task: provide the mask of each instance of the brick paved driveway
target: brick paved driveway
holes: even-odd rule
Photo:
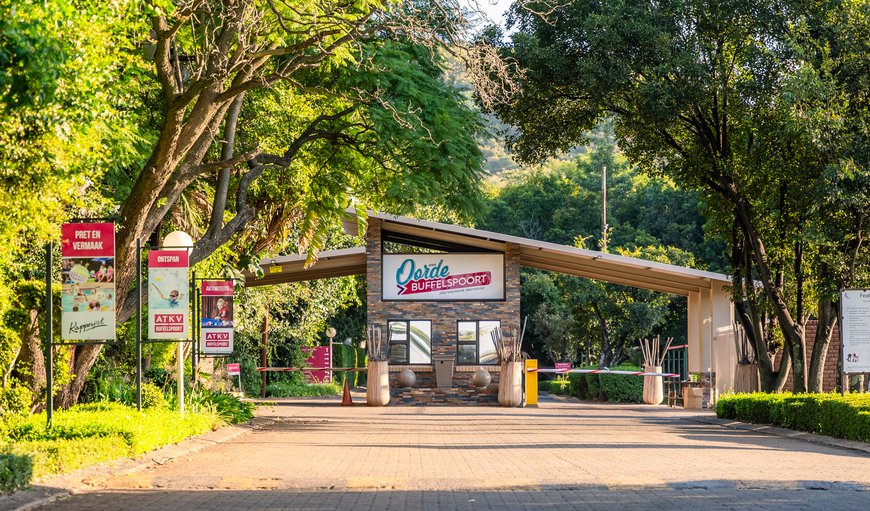
[[[286,401],[259,411],[276,421],[261,429],[179,459],[161,461],[136,472],[92,476],[84,482],[90,490],[38,509],[76,510],[291,509],[622,509],[706,509],[870,509],[870,454],[700,423],[688,412],[660,407],[618,406],[544,400],[538,409],[516,409],[460,407],[338,407],[336,401],[311,401]]]

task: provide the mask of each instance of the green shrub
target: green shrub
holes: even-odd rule
[[[194,410],[213,410],[220,418],[224,422],[230,424],[236,424],[246,422],[252,419],[255,406],[253,403],[247,402],[227,393],[203,389],[189,394],[189,401]]]
[[[850,394],[843,396],[834,393],[820,394],[776,394],[754,393],[752,394],[730,394],[721,396],[717,404],[717,415],[722,418],[734,419],[746,422],[767,424],[852,440],[870,441],[870,394]]]
[[[0,492],[9,493],[27,487],[33,476],[33,461],[31,457],[26,455],[13,453],[8,451],[0,453]]]
[[[139,454],[161,446],[178,442],[188,437],[209,431],[221,422],[214,410],[190,410],[182,420],[176,411],[154,408],[141,411],[118,403],[91,403],[55,412],[53,428],[45,429],[46,417],[44,413],[34,415],[9,428],[7,452],[32,460],[32,477],[39,477],[73,470],[106,461]]]
[[[555,395],[568,395],[570,383],[569,379],[565,378],[561,379],[540,381],[538,386],[540,391],[548,392]]]
[[[142,407],[146,409],[161,409],[167,407],[167,402],[162,391],[156,385],[149,383],[144,383],[141,388],[142,400]]]
[[[343,389],[334,383],[316,384],[290,384],[282,382],[268,384],[267,389],[268,395],[272,397],[315,397],[340,395]]]

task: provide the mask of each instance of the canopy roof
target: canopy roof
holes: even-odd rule
[[[730,284],[731,280],[727,275],[540,241],[481,230],[382,213],[369,212],[368,217],[382,220],[382,239],[436,250],[468,252],[504,252],[509,243],[519,250],[519,263],[524,266],[685,296],[692,292],[717,288]],[[318,261],[308,269],[304,268],[305,256],[286,256],[262,259],[261,264],[267,273],[260,279],[248,278],[247,286],[255,286],[349,275],[364,274],[366,270],[366,256],[364,247],[320,252]],[[347,220],[344,228],[353,235],[358,235],[355,221]],[[355,211],[349,209],[349,214],[355,216]]]

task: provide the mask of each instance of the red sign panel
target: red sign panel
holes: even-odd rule
[[[232,376],[240,375],[240,364],[238,363],[228,363],[226,367],[229,375]]]
[[[562,371],[566,372],[570,370],[571,368],[571,363],[567,362],[558,362],[554,364],[557,371]]]
[[[115,248],[114,229],[114,223],[68,223],[62,225],[62,243],[61,247],[62,257],[114,257]]]
[[[303,351],[308,353],[308,357],[306,361],[306,366],[311,367],[319,367],[321,368],[332,367],[331,360],[331,351],[329,346],[320,346],[312,348],[303,348]],[[307,382],[312,383],[330,382],[330,371],[326,370],[319,370],[317,371],[304,371],[303,373],[306,377]]]
[[[234,293],[234,286],[233,281],[202,281],[201,294],[204,296],[232,296]]]

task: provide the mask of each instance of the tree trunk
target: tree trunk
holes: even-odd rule
[[[766,392],[772,392],[779,393],[783,391],[791,368],[791,352],[787,349],[782,349],[782,356],[779,368],[776,374],[776,378],[773,382],[773,387],[769,390],[765,389]]]
[[[838,321],[838,304],[828,300],[824,300],[820,299],[818,303],[817,327],[815,335],[809,371],[808,392],[822,392],[824,381],[824,370],[827,352],[831,342],[834,329]]]
[[[606,367],[609,365],[610,351],[610,346],[609,337],[607,329],[607,321],[601,313],[597,305],[593,303],[592,307],[598,320],[599,328],[601,339],[601,346],[598,363],[599,367]]]
[[[28,319],[20,332],[22,346],[19,356],[22,363],[28,368],[23,372],[25,384],[33,391],[33,401],[31,405],[31,413],[37,413],[45,409],[45,395],[47,380],[45,358],[42,346],[41,333],[38,310],[32,309],[28,311]]]

